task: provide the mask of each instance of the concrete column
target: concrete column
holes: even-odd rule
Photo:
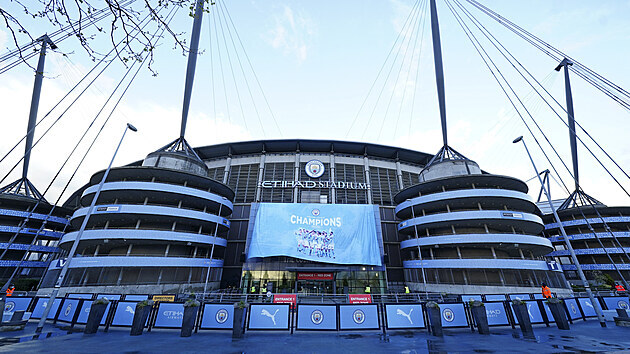
[[[373,203],[372,198],[372,189],[370,175],[369,160],[366,153],[365,153],[364,157],[364,161],[365,179],[367,183],[370,187],[367,194],[368,200],[368,204],[372,204]]]
[[[263,152],[260,157],[259,169],[258,176],[258,180],[256,188],[256,195],[255,200],[256,202],[260,202],[261,198],[261,194],[262,184],[264,172],[266,157],[265,151],[263,149]]]
[[[226,160],[226,166],[225,164],[224,174],[223,178],[222,183],[227,185],[229,177],[229,175],[231,167],[231,159],[232,161],[231,154],[230,154]]]
[[[299,179],[300,160],[300,156],[299,149],[295,156],[294,177],[294,181],[298,181]],[[293,190],[293,198],[294,204],[298,202],[299,191],[297,186],[295,186]]]
[[[334,151],[331,151],[330,158],[330,179],[331,183],[336,181],[335,174],[335,158]],[[336,204],[336,190],[333,186],[331,189],[331,202],[332,204]]]
[[[397,157],[396,162],[396,171],[399,188],[399,190],[405,189],[404,188],[402,174],[401,165]]]

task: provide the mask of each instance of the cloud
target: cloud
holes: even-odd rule
[[[309,42],[314,34],[314,27],[312,21],[301,11],[297,12],[288,6],[284,6],[282,13],[274,16],[275,25],[264,37],[267,42],[275,49],[281,49],[285,55],[294,55],[300,63],[306,60],[308,56],[309,46]]]

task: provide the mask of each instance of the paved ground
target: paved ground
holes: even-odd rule
[[[138,337],[129,337],[129,329],[112,328],[109,333],[100,332],[92,336],[85,336],[81,333],[68,334],[58,328],[47,326],[39,339],[32,339],[35,323],[30,323],[24,331],[0,333],[0,352],[45,352],[49,353],[64,352],[132,352],[136,353],[167,352],[260,353],[415,353],[518,352],[522,353],[595,352],[607,352],[630,351],[630,328],[617,327],[610,323],[608,328],[602,328],[593,320],[585,322],[576,322],[570,331],[560,331],[553,327],[535,327],[535,339],[523,339],[519,331],[508,328],[491,328],[492,334],[487,336],[471,333],[469,329],[446,330],[443,338],[430,337],[425,331],[403,332],[390,332],[388,340],[384,340],[379,332],[346,333],[326,332],[302,332],[291,335],[287,332],[247,332],[244,340],[232,341],[230,332],[201,331],[189,338],[181,338],[177,330],[155,330]]]

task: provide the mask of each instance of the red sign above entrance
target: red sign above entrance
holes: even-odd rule
[[[299,272],[297,275],[297,279],[300,280],[333,280],[333,273],[305,273]]]
[[[370,294],[348,294],[348,300],[350,304],[368,304],[372,303],[372,299]]]
[[[276,303],[287,303],[291,304],[291,308],[295,308],[295,307],[297,300],[297,295],[295,294],[275,294],[273,297],[273,302]]]

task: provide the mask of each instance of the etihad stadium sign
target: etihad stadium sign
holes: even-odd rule
[[[278,180],[272,180],[268,181],[261,181],[261,188],[305,188],[309,189],[316,188],[322,188],[326,189],[330,188],[341,189],[366,190],[371,189],[370,184],[366,183],[335,181],[300,181]]]

